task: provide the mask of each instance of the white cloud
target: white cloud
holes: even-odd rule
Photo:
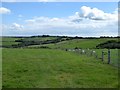
[[[13,23],[10,28],[12,30],[22,30],[23,29],[23,25],[17,24],[18,23]]]
[[[62,35],[77,36],[75,35],[82,36],[93,36],[108,35],[113,36],[118,35],[118,26],[117,19],[118,21],[117,14],[118,13],[106,13],[103,11],[96,8],[91,8],[86,6],[82,6],[81,9],[82,13],[78,12],[75,12],[75,14],[67,17],[62,18],[54,17],[53,18],[45,17],[39,16],[41,17],[36,17],[26,20],[25,19],[24,27],[24,29],[22,25],[15,23],[12,24],[11,29],[13,29],[13,32],[9,32],[12,34],[13,33],[20,35],[39,35],[47,34],[52,35]],[[18,34],[17,32],[18,29]]]
[[[63,35],[68,35],[77,36],[75,35],[84,36],[92,36],[109,35],[117,35],[117,21],[109,20],[94,20],[83,18],[76,16],[76,14],[67,18],[53,18],[43,17],[39,17],[28,20],[26,20],[26,25],[25,30],[29,28],[29,33],[35,32],[35,34],[46,34]]]
[[[106,13],[104,11],[100,10],[97,8],[91,8],[86,6],[82,6],[81,9],[82,13],[81,16],[85,18],[88,18],[94,20],[112,20],[110,19],[115,20],[113,19],[117,20],[117,18],[118,18],[116,13]],[[116,12],[116,10],[114,11]]]
[[[11,10],[4,7],[0,7],[0,14],[7,14],[11,13]]]

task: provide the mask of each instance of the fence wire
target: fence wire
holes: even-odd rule
[[[114,66],[119,67],[118,62],[118,58],[119,60],[118,55],[118,49],[110,49],[110,51],[107,49],[69,49],[66,51],[70,51],[75,52],[82,55],[86,55],[88,57],[93,57],[98,60],[100,60],[105,63],[108,64],[110,64]]]

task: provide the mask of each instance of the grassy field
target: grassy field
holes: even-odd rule
[[[2,89],[2,49],[0,47],[0,89]]]
[[[97,45],[104,42],[111,40],[119,41],[118,40],[117,38],[107,38],[93,39],[80,39],[66,40],[66,38],[63,38],[61,39],[66,41],[61,41],[57,43],[42,44],[40,45],[30,45],[27,47],[32,48],[30,47],[34,48],[43,46],[47,46],[47,47],[55,49],[56,48],[60,49],[71,48],[76,48],[74,47],[83,48],[93,48],[91,49],[96,48]],[[9,46],[14,45],[19,43],[21,42],[15,42],[15,40],[18,40],[23,39],[23,41],[41,41],[54,40],[58,38],[59,37],[30,37],[24,38],[26,37],[20,38],[15,37],[17,38],[14,37],[2,37],[1,41],[3,46]]]
[[[2,42],[2,45],[6,46],[10,46],[14,44],[18,44],[19,43],[14,41],[20,39],[21,39],[23,38],[19,38],[9,37],[4,37],[0,39],[1,40],[3,41],[1,41],[0,42]]]
[[[114,66],[118,66],[118,49],[110,49],[110,64]],[[104,55],[103,59],[104,57],[104,62],[107,63],[108,61],[108,49],[95,49],[93,50],[97,52],[96,53],[98,57],[98,58],[102,57],[102,50],[104,53]]]
[[[83,88],[114,88],[118,86],[118,70],[117,68],[110,65],[104,63],[98,60],[97,60],[93,57],[88,57],[84,55],[79,55],[73,52],[64,51],[55,49],[3,49],[3,53],[2,57],[3,61],[3,88],[7,87],[8,88],[55,88],[63,88],[61,87],[70,88],[78,88],[76,87]]]
[[[76,39],[72,40],[64,41],[58,43],[52,44],[38,45],[32,45],[28,47],[34,47],[47,46],[51,48],[56,48],[60,49],[63,48],[61,49],[70,48],[76,48],[74,47],[83,48],[92,48],[92,49],[97,47],[95,46],[101,43],[105,42],[109,40],[118,40],[113,38],[108,38],[106,39],[102,38],[100,39]]]
[[[69,38],[63,37],[62,38],[59,42],[55,43],[36,45],[31,45],[19,48],[3,48],[2,51],[2,63],[3,69],[2,74],[3,78],[2,85],[3,88],[65,88],[96,88],[114,88],[118,86],[118,68],[116,67],[118,63],[118,49],[111,49],[111,63],[107,64],[108,57],[107,54],[107,49],[95,49],[98,44],[105,42],[109,40],[119,40],[115,38],[110,38],[90,39],[78,39],[66,40]],[[3,37],[1,43],[5,46],[12,46],[12,45],[20,43],[21,42],[15,42],[15,40],[19,40],[23,39],[23,41],[46,41],[59,39],[61,37],[29,37],[25,38],[25,37],[21,38],[7,37]],[[69,49],[72,49],[76,47],[81,48],[85,50],[88,54],[80,54],[80,51],[69,51]],[[90,56],[90,52],[94,50],[96,52],[97,56],[97,58],[93,55]],[[101,61],[101,52],[104,51],[104,62]],[[41,46],[45,46],[49,47],[49,49],[45,48],[47,49],[40,48]]]
[[[104,52],[103,61],[104,63],[108,63],[108,49],[88,49],[90,50],[86,49],[81,49],[83,50],[78,50],[80,51],[76,50],[75,53],[80,54],[81,54],[81,51],[84,50],[86,50],[84,51],[87,53],[83,54],[89,57],[93,57],[98,60],[101,60],[102,62],[102,50]],[[118,49],[110,49],[110,64],[114,66],[118,66]],[[91,53],[94,51],[95,51],[95,53]],[[69,50],[69,49],[68,48],[68,50]],[[92,54],[92,55],[91,56],[91,54]]]

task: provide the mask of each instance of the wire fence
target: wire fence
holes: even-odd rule
[[[98,60],[100,60],[105,63],[110,64],[114,66],[119,67],[118,62],[118,58],[119,60],[118,55],[119,57],[118,52],[120,50],[116,49],[91,49],[87,48],[89,49],[66,49],[66,51],[76,52],[77,53],[82,55],[86,55],[88,57],[93,57]]]

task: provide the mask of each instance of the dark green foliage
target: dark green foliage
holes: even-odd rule
[[[48,38],[53,37],[48,35],[44,35],[42,36],[34,36],[20,39],[15,40],[15,42],[20,42],[17,44],[13,44],[10,46],[3,46],[1,47],[10,48],[15,48],[24,47],[32,45],[38,45],[49,44],[56,43],[67,40],[71,40],[72,39],[66,36],[57,36],[55,37],[54,35],[54,39],[52,39],[40,40],[43,38]],[[37,38],[37,39],[36,40],[36,38]]]
[[[0,46],[6,48],[20,48],[36,45],[45,45],[54,44],[58,45],[58,43],[61,43],[62,46],[66,45],[64,43],[65,42],[68,47],[69,45],[74,46],[73,48],[77,47],[78,48],[120,48],[120,46],[119,42],[117,42],[118,37],[99,37],[101,38],[95,37],[81,37],[75,36],[77,37],[60,36],[56,36],[42,35],[43,36],[39,36],[23,37],[3,37],[2,43],[4,43]],[[64,47],[67,48],[66,46]],[[69,48],[71,48],[70,46]]]
[[[120,42],[119,41],[111,40],[106,42],[105,42],[97,45],[96,48],[102,48],[113,49],[117,49],[115,48],[120,49]]]
[[[46,48],[50,49],[50,48],[46,46],[42,46],[39,48],[41,48],[48,49]]]

